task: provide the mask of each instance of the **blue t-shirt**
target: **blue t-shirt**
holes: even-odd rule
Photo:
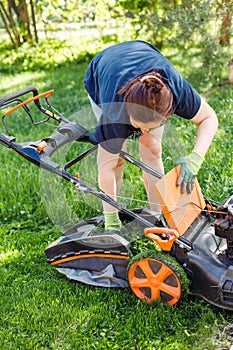
[[[102,114],[100,120],[95,129],[95,135],[98,143],[109,152],[118,154],[125,139],[132,137],[137,137],[141,135],[140,129],[135,129],[131,124],[123,102],[124,96],[117,92],[130,81],[139,76],[148,72],[157,71],[161,74],[163,81],[168,84],[173,94],[174,113],[183,118],[188,119],[192,119],[196,114],[200,108],[201,100],[200,96],[194,88],[185,80],[168,60],[152,45],[144,41],[136,40],[113,45],[101,52],[89,63],[84,82],[86,90],[94,102],[102,108]]]

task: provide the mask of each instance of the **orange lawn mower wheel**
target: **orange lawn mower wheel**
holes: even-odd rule
[[[149,303],[155,300],[159,301],[163,301],[167,303],[171,306],[177,303],[180,299],[182,295],[182,286],[179,275],[175,268],[171,266],[170,261],[169,262],[167,260],[157,256],[157,252],[155,252],[154,256],[151,256],[140,258],[141,254],[137,254],[139,255],[133,258],[134,262],[130,265],[128,273],[128,281],[131,288],[134,293],[137,297],[146,301]],[[174,259],[169,255],[169,260]],[[168,255],[162,253],[166,257]],[[175,266],[177,263],[175,260]]]

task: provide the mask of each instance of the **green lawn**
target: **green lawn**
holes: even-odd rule
[[[207,350],[228,350],[233,340],[233,322],[232,313],[212,306],[202,300],[191,296],[172,307],[162,304],[154,304],[148,305],[137,299],[129,289],[122,290],[99,288],[76,283],[67,279],[46,263],[44,249],[59,236],[64,227],[75,220],[90,217],[101,210],[101,203],[95,203],[90,196],[78,199],[72,186],[41,171],[10,150],[0,146],[1,175],[0,180],[0,305],[0,349],[63,349],[85,349],[184,350],[188,349]],[[181,52],[178,56],[170,56],[174,63],[216,110],[219,118],[219,129],[200,172],[198,178],[205,196],[219,202],[233,194],[232,176],[233,164],[233,150],[232,146],[233,132],[233,96],[232,87],[228,84],[220,85],[214,78],[207,75],[204,68],[198,68],[198,56]],[[83,85],[83,79],[90,56],[86,60],[84,55],[80,59],[74,55],[65,62],[55,62],[53,67],[45,62],[35,58],[35,62],[27,65],[32,69],[23,68],[20,62],[9,62],[9,68],[2,59],[2,72],[0,82],[0,96],[30,85],[35,85],[40,92],[55,88],[55,93],[50,99],[52,105],[66,117],[77,120],[85,126],[93,127],[93,119],[89,117],[89,104]],[[170,170],[178,156],[191,151],[195,130],[191,124],[174,117],[165,131],[163,156],[166,171]],[[129,207],[147,205],[140,172],[129,165],[125,170],[122,202]],[[32,127],[28,121],[19,113],[13,117],[9,116],[7,123],[18,141],[34,140],[50,134],[54,131],[54,125]],[[81,176],[96,183],[96,174],[95,161],[81,166]],[[45,192],[52,188],[51,197],[55,191],[57,195],[52,204]],[[226,79],[227,70],[220,79]],[[94,168],[90,178],[90,165]],[[66,152],[76,152],[76,149],[70,149]],[[130,151],[136,148],[130,144]],[[62,210],[67,217],[61,217]]]

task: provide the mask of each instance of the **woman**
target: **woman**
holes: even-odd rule
[[[181,168],[177,183],[181,188],[182,194],[186,190],[191,193],[195,176],[198,172],[217,129],[218,123],[215,112],[187,81],[181,76],[170,62],[152,45],[142,41],[137,40],[122,43],[112,46],[99,53],[91,62],[87,70],[84,83],[94,111],[98,120],[98,124],[95,129],[95,133],[98,143],[98,175],[100,188],[116,201],[122,179],[123,161],[119,156],[120,150],[125,150],[127,138],[134,138],[139,137],[139,149],[142,161],[159,172],[163,173],[162,153],[161,142],[165,123],[175,114],[182,118],[191,120],[197,127],[196,141],[192,153],[177,160],[176,165],[181,164]],[[110,231],[121,229],[121,223],[116,209],[107,203],[103,203],[105,219],[105,230]],[[152,210],[159,213],[160,209],[154,190],[155,177],[144,173],[144,182],[150,204]]]

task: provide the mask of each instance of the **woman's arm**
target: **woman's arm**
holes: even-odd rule
[[[201,105],[198,112],[197,113],[191,120],[197,127],[197,135],[194,150],[195,151],[200,154],[204,157],[211,143],[211,142],[215,135],[218,127],[218,120],[215,112],[214,111],[204,99],[201,100]]]
[[[204,160],[204,157],[217,130],[218,124],[217,116],[212,108],[208,104],[204,99],[202,99],[200,108],[195,117],[191,119],[193,123],[197,126],[197,133],[196,140],[193,151],[192,150],[191,154],[185,157],[181,157],[175,162],[176,166],[180,164],[181,166],[180,170],[176,184],[181,187],[181,193],[185,193],[186,190],[188,194],[191,193],[193,189],[194,185],[194,179],[198,172]]]

